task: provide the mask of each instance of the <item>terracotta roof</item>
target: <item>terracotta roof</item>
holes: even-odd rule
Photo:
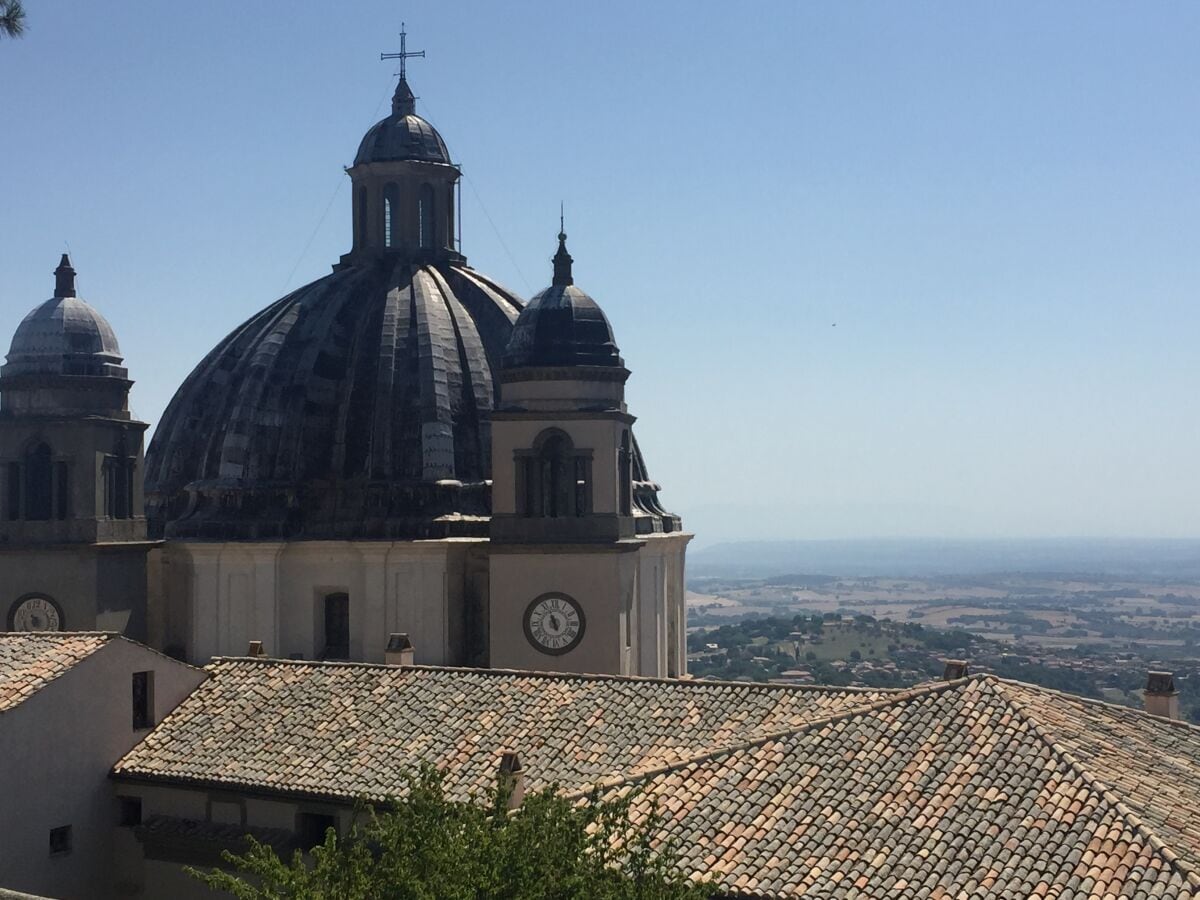
[[[212,676],[115,766],[119,775],[345,799],[395,796],[419,760],[436,764],[448,771],[451,793],[460,797],[493,787],[500,751],[517,750],[533,787],[557,783],[571,791],[608,777],[654,768],[752,737],[798,726],[887,695],[879,691],[458,669],[222,658],[206,668]]]
[[[517,750],[532,789],[549,783],[579,795],[599,782],[615,795],[642,788],[634,807],[641,816],[657,801],[687,869],[714,879],[728,896],[781,897],[1200,897],[1200,728],[987,675],[892,692],[430,668],[234,659],[213,662],[209,679],[115,767],[118,776],[166,782],[344,799],[393,795],[417,759],[443,766],[454,797],[492,787],[501,750]]]
[[[92,632],[0,632],[0,713],[16,706],[116,636],[110,633]]]
[[[731,895],[766,897],[1200,897],[1196,799],[1200,794],[1200,729],[1134,711],[983,676],[924,687],[784,733],[609,785],[615,795],[641,786],[634,808],[643,816],[656,801],[688,869],[709,876]]]

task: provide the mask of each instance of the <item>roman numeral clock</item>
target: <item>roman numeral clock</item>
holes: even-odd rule
[[[562,655],[574,649],[582,639],[585,630],[586,620],[582,609],[578,602],[566,594],[551,592],[540,595],[531,602],[525,611],[524,628],[526,637],[537,650],[550,655]]]

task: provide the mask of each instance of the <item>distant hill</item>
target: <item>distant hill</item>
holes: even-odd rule
[[[787,541],[759,541],[720,543],[688,554],[688,574],[692,579],[708,576],[770,578],[797,572],[809,572],[843,576],[883,576],[914,577],[1023,572],[1028,573],[1101,575],[1147,579],[1200,578],[1200,539],[1178,540],[1134,539],[1031,539],[1013,540],[881,539],[871,540]]]

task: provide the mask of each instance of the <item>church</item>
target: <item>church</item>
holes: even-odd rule
[[[0,458],[6,482],[0,501],[0,571],[8,629],[115,630],[192,663],[244,652],[252,640],[283,659],[383,661],[389,640],[406,640],[418,663],[671,677],[685,674],[684,533],[679,517],[663,510],[634,434],[623,386],[630,375],[602,307],[576,284],[561,221],[550,286],[527,302],[468,265],[455,234],[460,171],[440,134],[416,110],[403,50],[390,114],[367,130],[346,173],[352,184],[351,246],[329,274],[270,304],[238,326],[202,359],[174,395],[142,456],[146,425],[128,411],[130,373],[109,323],[75,291],[76,272],[65,253],[55,273],[55,293],[20,322],[0,376]]]

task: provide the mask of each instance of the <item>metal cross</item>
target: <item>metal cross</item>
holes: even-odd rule
[[[402,29],[400,33],[401,41],[401,49],[399,53],[380,53],[380,60],[399,59],[400,63],[400,68],[397,74],[401,79],[406,79],[406,58],[425,58],[425,51],[408,52],[406,49],[406,38],[405,23],[402,21]]]

